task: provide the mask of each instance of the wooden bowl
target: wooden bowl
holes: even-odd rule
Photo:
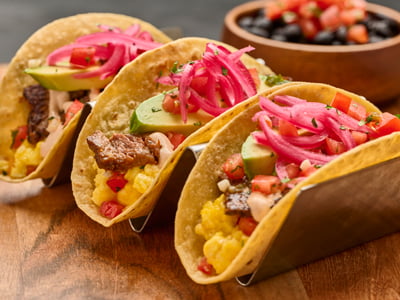
[[[221,40],[237,48],[241,48],[250,45],[256,48],[249,54],[257,58],[262,58],[265,62],[275,73],[291,77],[293,80],[326,83],[354,92],[377,104],[392,100],[400,96],[400,35],[380,42],[360,45],[346,45],[336,46],[302,44],[277,41],[252,34],[239,27],[237,22],[240,17],[253,14],[265,6],[265,1],[254,1],[237,6],[228,12],[225,17]],[[368,12],[383,14],[395,20],[400,24],[400,13],[396,11],[383,6],[367,3]]]

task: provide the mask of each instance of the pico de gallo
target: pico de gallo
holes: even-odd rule
[[[400,25],[394,20],[386,16],[370,13],[367,9],[367,2],[364,0],[274,0],[265,2],[265,9],[260,10],[255,16],[245,16],[238,20],[238,24],[244,29],[254,34],[281,41],[301,43],[312,43],[326,45],[337,45],[362,44],[380,41],[397,35],[400,31]]]
[[[188,135],[175,130],[167,130],[163,127],[155,128],[149,132],[141,132],[131,119],[131,134],[115,134],[108,138],[103,132],[95,132],[87,138],[88,144],[95,155],[97,174],[95,181],[95,187],[92,198],[102,216],[111,219],[116,217],[128,206],[136,201],[150,186],[165,162],[172,153],[185,139]],[[172,90],[163,93],[161,107],[151,107],[149,114],[158,115],[162,113],[180,116],[180,123],[185,124],[190,116],[200,112],[208,116],[208,121],[248,98],[256,94],[261,82],[259,73],[254,69],[248,69],[240,59],[243,54],[254,48],[248,47],[233,52],[222,46],[212,43],[208,43],[202,56],[199,60],[191,61],[181,65],[175,64],[167,75],[158,77],[156,84],[171,86]],[[141,103],[132,116],[134,121],[142,106],[146,105],[152,98]],[[195,123],[196,129],[205,124]]]
[[[228,157],[221,167],[217,185],[221,193],[217,199],[206,202],[201,211],[201,222],[196,225],[195,232],[204,238],[203,255],[198,264],[198,270],[208,275],[220,274],[226,269],[242,248],[259,223],[292,188],[330,161],[347,151],[371,140],[400,130],[400,119],[395,115],[388,113],[368,113],[363,106],[353,101],[350,97],[338,92],[330,104],[313,102],[287,95],[276,95],[271,99],[259,96],[259,105],[261,110],[254,115],[252,120],[257,123],[257,130],[250,134],[257,144],[272,152],[268,159],[273,160],[274,169],[272,173],[263,172],[254,176],[246,172],[243,150]]]
[[[8,175],[13,178],[22,178],[33,172],[62,134],[63,130],[69,123],[73,116],[83,108],[85,102],[90,101],[99,94],[123,66],[133,60],[145,51],[159,47],[161,44],[155,41],[149,32],[141,29],[139,24],[135,24],[124,30],[117,27],[111,27],[103,24],[98,26],[101,31],[79,37],[72,43],[57,49],[48,55],[44,66],[39,64],[37,60],[30,60],[30,74],[40,83],[25,87],[23,91],[23,97],[29,104],[31,109],[26,124],[19,126],[11,132],[13,138],[10,147],[15,151],[14,160],[2,167],[3,175]],[[88,80],[85,89],[76,89],[72,86],[59,87],[55,90],[48,87],[34,76],[32,70],[40,70],[44,68],[54,68],[54,72],[58,74],[66,70],[79,70],[79,72],[71,75],[73,80]],[[94,86],[90,86],[92,78],[100,78]],[[67,80],[63,80],[60,84],[66,84]],[[44,74],[49,77],[53,75]]]

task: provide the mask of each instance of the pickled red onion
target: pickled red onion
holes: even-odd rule
[[[133,60],[139,55],[144,52],[161,46],[162,44],[154,41],[150,33],[146,31],[140,31],[140,24],[134,24],[124,31],[117,27],[112,27],[105,25],[98,26],[101,31],[79,37],[75,41],[75,43],[67,45],[57,49],[48,55],[46,62],[51,66],[58,64],[69,58],[74,48],[84,48],[93,47],[97,50],[94,55],[96,63],[99,63],[99,68],[93,71],[85,72],[74,75],[77,78],[87,78],[99,76],[103,79],[114,75],[119,71],[121,67]],[[105,61],[103,65],[100,64]]]

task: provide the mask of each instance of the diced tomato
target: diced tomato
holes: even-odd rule
[[[23,126],[19,126],[15,131],[12,131],[12,135],[13,139],[11,147],[11,149],[16,150],[22,143],[27,137],[28,131],[28,126],[26,125],[21,125]]]
[[[208,78],[206,77],[202,77],[198,76],[193,78],[190,84],[191,87],[201,95],[205,95],[207,92],[207,82]]]
[[[162,108],[167,112],[174,114],[180,114],[180,102],[178,96],[178,91],[172,91],[174,92],[169,92],[165,94],[164,99],[162,103]]]
[[[315,1],[308,1],[300,6],[299,8],[299,12],[298,12],[301,18],[310,19],[319,17],[321,13],[321,9],[317,2]]]
[[[265,5],[265,13],[267,18],[271,20],[275,20],[281,17],[286,8],[284,3],[281,1],[267,1]]]
[[[314,19],[301,19],[299,22],[299,24],[302,30],[304,36],[309,39],[313,39],[318,32],[318,27]]]
[[[365,120],[367,117],[367,111],[365,107],[364,106],[353,101],[352,101],[347,112],[348,115],[360,121],[361,120]]]
[[[252,68],[248,69],[253,80],[257,88],[258,87],[260,86],[260,80],[258,72],[256,68]]]
[[[331,103],[331,106],[345,113],[347,113],[351,104],[352,100],[350,97],[338,92],[335,95],[335,96]]]
[[[325,141],[326,150],[327,154],[332,155],[338,154],[342,153],[346,151],[345,144],[344,146],[343,142],[337,141],[333,139],[328,137]]]
[[[115,200],[111,200],[109,201],[105,201],[101,204],[100,209],[100,214],[105,217],[109,219],[112,219],[117,216],[123,211],[124,207],[125,206],[121,204],[117,201]]]
[[[400,121],[399,117],[387,112],[384,112],[381,116],[381,120],[377,126],[376,129],[377,134],[380,136],[388,135],[389,134],[396,131],[400,131]]]
[[[290,178],[288,179],[292,179],[299,176],[300,168],[297,164],[293,163],[290,163],[285,166],[287,174],[287,176]]]
[[[368,134],[363,132],[353,131],[351,133],[353,138],[355,141],[357,145],[359,145],[365,143],[368,139]]]
[[[235,180],[241,179],[245,176],[243,159],[240,153],[235,153],[228,158],[222,166],[222,168],[224,172],[230,179]]]
[[[281,181],[277,176],[267,175],[256,175],[251,181],[251,189],[254,193],[255,192],[257,191],[267,195],[270,194],[275,193],[284,189],[284,185]]]
[[[350,26],[365,18],[365,11],[360,9],[354,8],[355,9],[350,9],[342,10],[340,13],[340,19],[343,24],[347,26]]]
[[[84,104],[78,100],[74,100],[70,106],[65,114],[65,119],[64,126],[68,124],[69,122],[77,112],[78,112],[83,108]]]
[[[368,32],[366,26],[362,24],[355,24],[351,26],[350,26],[347,33],[347,39],[350,41],[352,41],[359,44],[363,44],[367,43],[369,39],[368,34]]]
[[[299,174],[300,177],[305,177],[309,176],[313,173],[319,169],[312,165],[306,168],[301,170]]]
[[[279,119],[279,123],[278,126],[279,126],[278,130],[281,135],[286,136],[298,136],[298,131],[296,127],[297,126],[295,126],[289,122],[283,119]]]
[[[119,172],[114,172],[110,178],[106,182],[110,189],[116,193],[123,189],[126,184],[128,181],[124,178],[124,174],[118,173]]]
[[[71,53],[70,60],[70,64],[80,68],[85,68],[87,67],[95,64],[95,61],[94,56],[96,51],[94,47],[79,47],[77,48],[73,48]]]
[[[364,0],[348,0],[346,1],[345,2],[345,8],[355,8],[360,9],[364,11],[366,10],[366,1]]]
[[[186,136],[180,133],[174,132],[167,132],[166,134],[168,138],[174,147],[174,150],[185,140]]]
[[[212,265],[207,262],[207,258],[206,257],[202,257],[197,267],[198,270],[208,275],[211,275],[214,271],[214,269]]]
[[[328,8],[322,12],[319,18],[321,24],[324,29],[332,30],[333,31],[337,29],[342,23],[341,23],[339,7],[337,5],[333,5]]]
[[[240,217],[238,222],[238,226],[239,228],[245,235],[250,236],[255,229],[258,223],[251,217]]]

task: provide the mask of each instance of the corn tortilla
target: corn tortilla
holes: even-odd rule
[[[172,40],[152,25],[142,20],[124,15],[109,13],[86,13],[55,20],[36,31],[20,48],[16,53],[9,65],[0,86],[0,107],[2,114],[0,121],[0,160],[13,161],[14,153],[10,148],[12,141],[11,131],[21,125],[26,124],[30,108],[29,103],[23,99],[23,89],[28,86],[37,83],[33,78],[24,72],[30,60],[37,60],[44,63],[48,55],[56,49],[73,42],[80,36],[99,31],[98,25],[102,24],[125,29],[134,24],[140,24],[142,30],[150,32],[155,40],[161,43],[166,43]],[[35,171],[22,178],[12,178],[8,175],[0,174],[0,179],[11,182],[19,182],[37,178],[51,178],[57,173],[78,121],[80,113],[77,113],[64,129],[61,137],[38,166]]]
[[[251,273],[256,267],[274,239],[289,212],[300,189],[304,186],[317,183],[355,171],[399,156],[400,133],[396,133],[377,139],[356,147],[328,163],[299,184],[283,197],[273,209],[264,217],[239,253],[225,271],[219,274],[209,276],[198,270],[197,266],[203,253],[204,238],[196,234],[194,228],[200,221],[200,211],[206,201],[216,199],[221,193],[217,187],[217,171],[230,154],[240,152],[241,146],[247,137],[257,126],[251,119],[255,112],[259,111],[257,95],[247,101],[253,101],[253,105],[225,125],[209,143],[192,170],[183,189],[178,205],[175,222],[175,247],[183,265],[191,279],[200,284],[209,284],[224,281],[239,276]],[[379,109],[362,97],[328,85],[312,83],[304,83],[296,85],[286,86],[274,91],[260,92],[263,96],[284,95],[289,95],[317,102],[330,103],[337,91],[349,96],[355,101],[363,105],[370,112],[379,112]]]
[[[100,130],[109,135],[116,132],[123,133],[129,133],[129,120],[136,106],[141,102],[172,87],[156,84],[156,80],[160,73],[167,74],[176,62],[181,64],[200,59],[205,50],[206,44],[211,42],[222,45],[232,51],[237,49],[223,43],[203,38],[188,37],[174,41],[154,50],[147,52],[124,68],[98,98],[94,108],[81,131],[77,142],[71,177],[74,196],[77,204],[90,218],[107,227],[118,222],[131,218],[139,217],[148,214],[159,196],[179,158],[185,148],[190,145],[206,142],[214,135],[219,128],[236,114],[248,106],[245,101],[210,122],[192,134],[177,148],[164,165],[148,190],[130,206],[126,207],[122,213],[112,219],[108,219],[99,214],[99,208],[92,202],[92,194],[95,186],[94,181],[96,171],[94,167],[94,155],[87,145],[86,138],[96,130]],[[242,62],[249,68],[255,68],[262,74],[274,74],[269,68],[259,63],[253,58],[246,54],[242,58]]]

